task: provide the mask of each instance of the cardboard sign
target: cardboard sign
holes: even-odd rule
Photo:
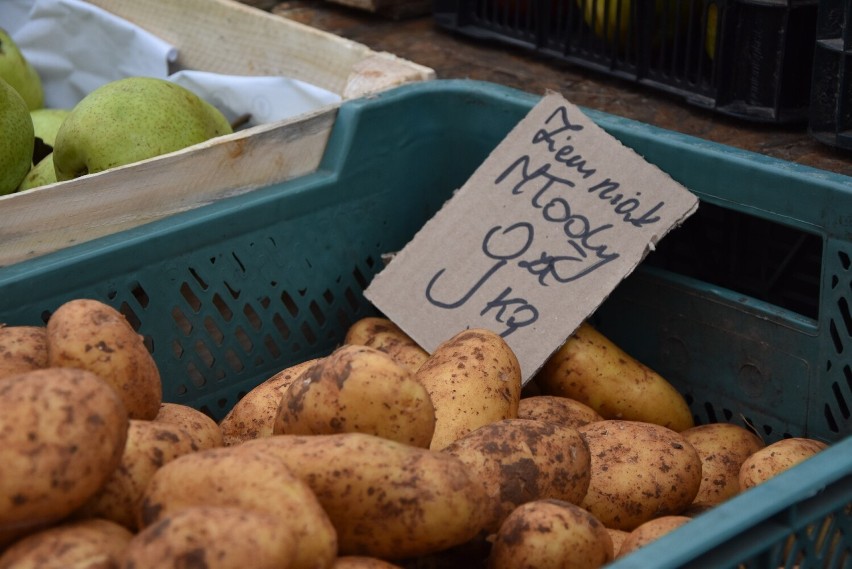
[[[601,129],[559,94],[548,93],[498,146],[476,172],[373,280],[364,296],[429,352],[464,328],[487,328],[501,335],[517,355],[525,383],[669,231],[697,209],[698,199],[660,170]]]

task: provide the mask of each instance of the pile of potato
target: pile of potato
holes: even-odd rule
[[[323,569],[414,567],[598,568],[688,522],[691,517],[821,451],[826,444],[810,439],[786,439],[768,446],[749,430],[726,422],[696,426],[682,396],[664,379],[636,360],[584,323],[524,389],[516,356],[498,334],[478,328],[458,332],[429,355],[386,318],[366,318],[354,324],[341,345],[325,356],[282,370],[245,395],[219,424],[193,408],[162,401],[162,379],[142,339],[116,310],[98,301],[79,298],[59,307],[44,326],[0,326],[0,569],[96,568]]]

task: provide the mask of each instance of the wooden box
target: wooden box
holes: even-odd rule
[[[5,266],[134,227],[180,212],[315,171],[322,157],[339,106],[335,104],[286,120],[256,126],[166,155],[92,175],[0,197],[0,266]],[[343,100],[358,98],[406,83],[434,79],[434,70],[383,52],[376,52],[363,45],[232,0],[147,0],[139,3],[122,0],[88,0],[148,30],[174,45],[179,51],[176,67],[236,75],[277,75],[301,80],[341,95]]]

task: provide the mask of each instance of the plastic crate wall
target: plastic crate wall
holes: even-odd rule
[[[809,131],[814,138],[828,145],[846,149],[852,149],[852,28],[852,6],[847,0],[820,0],[818,14],[816,43],[814,56],[809,123]]]
[[[785,123],[806,123],[810,101],[810,81],[802,79],[811,76],[818,0],[548,0],[435,0],[433,15],[438,26],[474,38],[505,43],[545,56],[680,96],[691,104],[754,122]]]
[[[700,196],[699,210],[614,291],[593,317],[604,333],[667,378],[685,394],[699,423],[720,419],[751,427],[768,442],[788,436],[811,436],[834,443],[821,456],[698,517],[678,531],[614,563],[612,568],[791,567],[802,556],[815,562],[800,566],[847,567],[852,563],[852,319],[852,236],[849,232],[852,180],[588,110],[590,118]],[[188,404],[221,418],[245,392],[286,366],[327,353],[340,343],[350,323],[374,311],[361,293],[381,265],[382,254],[400,249],[466,179],[539,98],[484,82],[434,81],[397,88],[368,99],[346,102],[340,109],[323,163],[317,173],[265,188],[50,255],[0,269],[0,322],[27,324],[43,323],[60,303],[75,297],[95,297],[120,309],[145,338],[161,370],[166,400]],[[813,537],[812,525],[826,525],[829,542]],[[815,565],[825,555],[840,561]]]

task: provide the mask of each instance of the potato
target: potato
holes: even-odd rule
[[[422,364],[415,376],[427,389],[434,405],[436,420],[435,430],[430,448],[437,451],[479,427],[496,421],[517,417],[521,388],[521,373],[518,361],[508,344],[496,333],[483,329],[468,329],[457,334],[437,347],[426,362]]]
[[[65,522],[56,526],[33,533],[17,541],[0,555],[0,569],[110,569],[119,567],[126,547],[133,535],[129,530],[120,525],[110,521],[101,519],[90,519]]]
[[[197,450],[219,447],[223,446],[223,434],[218,424],[210,417],[203,412],[189,406],[175,403],[165,402],[161,404],[159,412],[153,421],[159,423],[175,425],[181,428],[192,438]]]
[[[561,396],[575,399],[589,406],[606,419],[648,422],[664,426],[678,432],[694,426],[694,421],[684,397],[664,378],[625,352],[585,321],[564,344],[548,359],[534,379],[544,394]]]
[[[130,418],[150,420],[157,416],[162,400],[162,384],[158,369],[141,336],[136,333],[122,314],[110,306],[93,299],[75,299],[61,305],[50,317],[47,324],[48,363],[52,367],[66,367],[79,368],[95,373],[114,387],[124,403]]]
[[[743,462],[752,454],[766,446],[759,437],[747,429],[731,423],[710,423],[682,431],[681,435],[695,448],[702,460],[702,481],[697,495],[694,501],[695,506],[715,506],[738,494],[740,489],[738,479],[740,469]]]
[[[435,410],[427,390],[408,370],[397,363],[387,354],[371,347],[358,345],[344,345],[304,372],[284,391],[273,429],[273,434],[310,435],[361,432],[420,447],[429,447],[435,428]]]
[[[698,453],[679,433],[656,424],[632,421],[604,420],[577,428],[588,444],[591,457],[591,477],[588,491],[581,505],[597,517],[606,527],[631,531],[646,521],[665,515],[677,515],[690,506],[697,494],[701,481],[702,465]]]
[[[572,427],[578,427],[596,421],[604,420],[601,416],[590,407],[578,401],[566,397],[545,395],[540,395],[521,398],[518,410],[518,418],[525,419],[534,419]]]
[[[290,526],[280,523],[279,517],[271,513],[233,507],[197,506],[172,512],[134,536],[127,547],[123,567],[130,569],[196,568],[201,569],[289,569],[296,566],[294,562],[298,545],[298,539]]]
[[[614,558],[612,541],[606,529],[592,514],[576,505],[558,500],[539,500],[521,505],[508,516],[497,533],[488,562],[488,569],[598,569]]]
[[[393,564],[378,558],[362,556],[342,556],[337,559],[331,569],[402,569],[401,566]]]
[[[194,452],[198,449],[191,435],[177,425],[138,420],[130,420],[126,443],[120,464],[95,495],[81,508],[76,512],[74,516],[103,518],[119,524],[135,532],[138,528],[138,513],[144,491],[155,472],[166,463],[180,456]]]
[[[480,569],[485,567],[488,555],[491,549],[491,544],[494,534],[487,534],[483,531],[474,538],[462,544],[438,551],[399,561],[400,565],[406,569],[476,568]]]
[[[260,448],[243,445],[208,449],[179,457],[164,465],[155,472],[144,492],[139,513],[139,527],[144,529],[185,508],[203,506],[237,507],[275,515],[280,525],[290,528],[298,540],[292,568],[328,568],[337,556],[337,538],[334,527],[309,486],[295,474],[281,458]]]
[[[222,434],[224,446],[233,446],[245,441],[272,435],[276,417],[278,413],[283,393],[298,376],[306,369],[320,360],[312,359],[287,368],[278,372],[251,390],[233,406],[219,424]]]
[[[428,358],[430,354],[418,345],[415,341],[390,320],[382,317],[365,317],[351,325],[344,339],[345,344],[370,346],[388,354],[398,363],[414,374]]]
[[[7,326],[0,323],[0,379],[7,376],[45,368],[48,364],[47,357],[47,341],[46,326]]]
[[[242,445],[264,455],[277,457],[285,463],[302,479],[308,483],[334,524],[339,540],[339,554],[370,556],[393,561],[444,550],[467,542],[479,533],[486,521],[483,505],[487,499],[480,483],[473,479],[465,464],[454,456],[362,433],[344,433],[332,435],[281,435],[247,442]]]
[[[529,419],[507,419],[481,427],[448,445],[441,451],[457,457],[466,464],[473,478],[482,482],[489,499],[481,506],[489,511],[490,519],[484,529],[490,532],[496,532],[504,520],[515,508],[527,502],[551,498],[579,504],[585,496],[589,485],[591,460],[586,442],[575,428]]]
[[[673,515],[667,515],[647,521],[636,528],[629,533],[622,543],[616,555],[617,558],[625,556],[689,522],[691,518],[683,516]]]
[[[630,533],[626,531],[612,528],[607,528],[607,531],[611,539],[613,546],[613,551],[616,557],[620,550],[622,544]]]
[[[113,388],[93,373],[72,368],[47,368],[7,377],[0,384],[0,517],[0,535],[61,520],[82,505],[94,495],[119,465],[128,432],[127,411]]]
[[[747,490],[772,478],[820,452],[829,446],[822,441],[801,437],[794,437],[774,442],[755,452],[743,461],[738,474],[738,481],[741,490]]]

